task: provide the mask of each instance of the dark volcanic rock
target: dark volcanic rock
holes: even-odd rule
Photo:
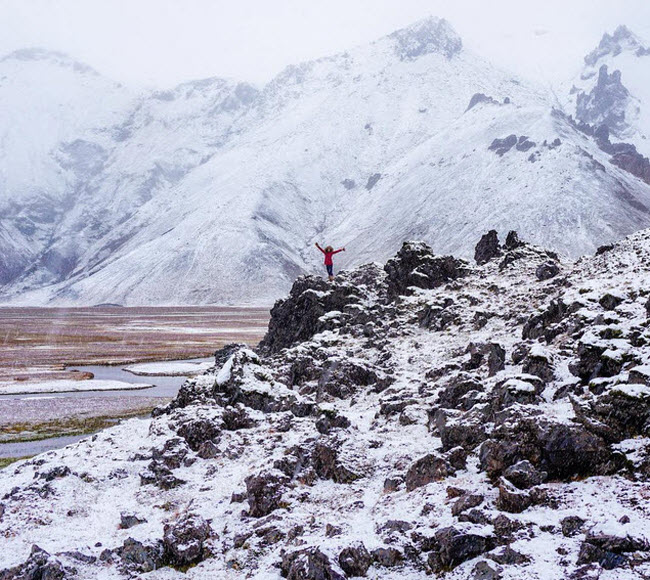
[[[444,459],[438,456],[432,454],[428,454],[415,462],[408,470],[405,477],[405,482],[407,491],[411,491],[434,481],[437,481],[453,474],[453,469],[449,463]]]
[[[520,418],[516,412],[496,428],[491,438],[484,442],[480,449],[480,466],[493,479],[500,475],[509,467],[523,460],[527,460],[540,470],[546,471],[549,479],[568,480],[575,476],[606,475],[614,473],[624,466],[624,459],[621,454],[613,452],[602,438],[590,432],[583,425],[558,423],[537,417],[529,418]]]
[[[650,397],[642,392],[637,393],[626,385],[619,385],[611,388],[603,394],[590,400],[587,405],[589,410],[587,419],[595,419],[609,428],[606,435],[608,439],[617,442],[627,438],[650,435]],[[574,405],[577,412],[584,416],[584,410]],[[588,421],[584,422],[589,425]]]
[[[501,247],[496,230],[492,230],[482,236],[482,237],[475,247],[475,251],[474,258],[477,264],[482,265],[493,259],[502,255]]]
[[[517,135],[512,134],[504,138],[495,138],[492,142],[488,149],[488,150],[493,151],[500,156],[504,155],[518,143]]]
[[[211,532],[209,524],[198,514],[188,513],[172,524],[165,524],[164,529],[163,544],[165,552],[165,561],[172,566],[186,566],[200,562],[209,556],[205,543]]]
[[[629,558],[628,553],[635,552],[646,552],[650,551],[650,545],[646,540],[634,538],[630,536],[621,537],[604,534],[600,534],[588,533],[580,549],[577,562],[578,565],[596,562],[606,569],[612,569],[622,567],[628,564]]]
[[[431,420],[441,438],[443,449],[448,451],[459,446],[467,450],[472,450],[486,439],[485,418],[482,407],[464,414],[440,408],[434,411]]]
[[[605,310],[613,310],[617,308],[623,301],[623,297],[612,295],[614,294],[607,293],[600,298],[599,303]]]
[[[505,365],[505,350],[497,343],[470,343],[466,351],[470,356],[470,360],[465,366],[465,370],[473,370],[479,368],[485,362],[487,363],[489,376],[493,376],[498,372],[504,369]]]
[[[131,573],[144,573],[152,571],[164,565],[164,549],[161,541],[159,541],[151,545],[146,545],[132,538],[127,538],[121,547],[117,548],[113,551],[120,559],[124,568]]]
[[[278,471],[269,471],[247,477],[245,481],[247,489],[247,498],[249,505],[249,514],[253,517],[260,517],[265,516],[281,506],[282,494],[288,479],[285,475]]]
[[[561,520],[560,525],[561,523],[562,534],[567,537],[572,537],[578,534],[582,529],[585,523],[584,519],[577,516],[567,516]]]
[[[187,443],[190,448],[194,451],[198,451],[202,444],[209,440],[214,443],[218,442],[221,431],[220,425],[211,419],[199,418],[186,421],[177,427],[176,431]]]
[[[499,485],[499,495],[495,505],[496,505],[497,509],[511,513],[518,513],[522,512],[533,504],[532,496],[528,492],[517,489],[506,480],[502,478]]]
[[[349,483],[360,478],[360,475],[349,469],[340,462],[338,452],[333,446],[323,443],[318,443],[315,447],[312,456],[312,465],[317,475],[324,479],[330,479],[337,483]]]
[[[524,373],[536,376],[543,380],[545,383],[549,383],[555,379],[555,374],[554,363],[551,355],[538,349],[532,349],[527,355],[522,362],[522,370]]]
[[[439,572],[452,569],[464,562],[494,548],[496,544],[495,539],[491,536],[482,536],[475,534],[469,534],[460,532],[451,526],[440,530],[435,533],[435,543],[433,547],[433,551],[429,554],[428,561],[431,568],[434,572]]]
[[[452,511],[452,515],[457,516],[464,511],[476,507],[482,503],[484,499],[484,496],[479,494],[465,494],[458,499],[453,505],[451,511]]]
[[[503,472],[504,476],[517,487],[520,489],[528,489],[537,485],[539,485],[545,481],[547,474],[538,470],[527,460],[523,460],[509,467]]]
[[[627,126],[625,116],[629,93],[621,81],[621,72],[616,70],[609,74],[607,65],[603,64],[599,70],[597,83],[589,94],[582,92],[577,95],[576,110],[576,118],[585,123],[605,126],[617,133],[624,131]]]
[[[580,378],[584,385],[596,377],[612,377],[617,375],[621,372],[623,364],[623,359],[611,357],[611,350],[605,344],[579,341],[577,349],[578,359],[569,365],[569,369],[571,373]]]
[[[341,568],[348,577],[357,577],[365,575],[372,562],[371,555],[361,542],[353,546],[345,548],[341,551],[338,557],[338,561]]]
[[[57,559],[53,557],[47,552],[36,545],[33,544],[29,558],[24,563],[12,568],[0,570],[0,580],[64,580],[76,576],[75,570],[63,566]]]
[[[501,104],[493,98],[482,93],[475,93],[471,98],[467,108],[465,112],[470,110],[477,105],[481,103],[493,104],[500,106]]]
[[[466,276],[469,272],[468,264],[464,260],[460,260],[450,256],[440,257],[433,254],[431,248],[423,242],[405,242],[395,257],[387,262],[384,269],[387,274],[388,292],[393,296],[406,294],[409,287],[415,287],[427,289],[433,289],[453,280]]]
[[[560,269],[557,263],[552,261],[547,261],[537,267],[535,273],[538,280],[543,281],[550,279],[558,275],[560,271]]]
[[[382,567],[394,567],[399,565],[404,560],[403,554],[398,549],[391,547],[386,548],[377,548],[371,552],[373,562]]]
[[[136,515],[131,513],[122,513],[120,517],[120,529],[128,529],[142,523],[146,523],[148,521],[144,518],[140,518]]]
[[[507,235],[506,240],[504,245],[504,249],[508,250],[512,250],[520,247],[525,245],[525,242],[520,240],[517,231],[511,230]]]
[[[523,327],[522,336],[523,339],[537,339],[543,337],[549,342],[562,331],[554,327],[564,320],[569,313],[569,307],[563,303],[561,299],[556,300],[552,300],[544,311],[529,318]]]
[[[282,576],[290,580],[345,580],[343,576],[334,570],[327,556],[320,551],[317,547],[311,547],[284,554],[280,565]]]
[[[325,280],[316,276],[301,276],[295,281],[287,298],[276,302],[271,311],[271,317],[267,334],[258,347],[264,352],[275,353],[298,342],[307,340],[317,333],[327,328],[327,323],[320,318],[329,311],[342,311],[347,306],[358,302],[360,293],[355,286],[348,284],[331,285]]]

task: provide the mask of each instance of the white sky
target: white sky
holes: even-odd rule
[[[555,82],[569,78],[578,70],[582,59],[598,42],[604,31],[612,31],[619,24],[625,24],[646,40],[650,38],[650,0],[226,0],[0,0],[0,55],[19,48],[37,46],[65,52],[117,80],[132,85],[170,86],[182,81],[213,76],[224,76],[261,83],[278,73],[284,66],[341,51],[372,40],[429,15],[446,17],[462,37],[465,46],[481,53],[498,65],[537,80]]]

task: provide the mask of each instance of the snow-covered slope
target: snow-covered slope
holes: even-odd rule
[[[513,232],[501,248],[494,233],[483,238],[476,253],[483,265],[434,256],[423,242],[407,243],[385,267],[372,263],[340,276],[333,285],[316,276],[299,277],[288,296],[274,306],[268,333],[256,353],[239,344],[217,351],[214,369],[185,383],[176,399],[149,419],[132,420],[80,442],[0,470],[0,577],[9,580],[40,577],[188,579],[227,578],[315,580],[359,577],[415,580],[431,574],[450,580],[497,578],[505,580],[646,578],[650,573],[650,517],[647,500],[650,471],[650,333],[648,329],[650,232],[646,230],[577,263],[558,260],[553,253],[519,241]]]
[[[62,267],[54,263],[58,259],[49,253],[50,240],[58,224],[75,204],[78,179],[100,171],[105,153],[106,127],[122,118],[131,105],[132,97],[130,91],[103,77],[89,67],[62,54],[38,49],[25,49],[9,54],[0,60],[0,211],[0,284],[10,281],[37,262],[42,266]],[[93,144],[83,140],[87,135],[92,135]]]
[[[76,173],[74,200],[48,229],[48,240],[24,236],[33,251],[28,257],[17,247],[4,258],[27,266],[15,266],[5,278],[4,299],[23,302],[156,304],[268,302],[285,291],[297,274],[321,268],[313,242],[346,245],[347,252],[338,256],[341,267],[386,258],[407,238],[424,238],[439,252],[469,253],[476,232],[491,228],[517,229],[529,239],[574,256],[590,250],[650,224],[650,185],[613,163],[594,137],[577,129],[544,90],[498,69],[466,49],[447,21],[431,18],[350,52],[289,67],[263,88],[216,79],[184,84],[174,90],[141,96],[126,116],[105,128],[100,142],[94,135],[72,143],[101,157],[93,174]]]

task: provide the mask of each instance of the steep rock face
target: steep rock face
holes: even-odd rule
[[[604,124],[613,132],[617,134],[623,134],[628,126],[625,117],[630,97],[629,92],[621,82],[621,70],[615,70],[609,75],[607,65],[603,64],[599,70],[597,83],[589,94],[581,93],[577,96],[576,117],[584,123],[599,125]]]
[[[509,232],[501,255],[471,269],[458,260],[460,275],[432,284],[439,272],[439,259],[422,243],[407,243],[384,269],[374,264],[344,273],[333,284],[311,277],[298,278],[290,295],[276,306],[266,339],[257,351],[233,344],[215,353],[216,368],[187,382],[176,399],[148,420],[133,420],[70,447],[17,464],[0,472],[0,530],[8,546],[4,576],[18,579],[25,570],[77,571],[78,578],[95,578],[100,572],[128,578],[164,567],[165,578],[267,575],[306,579],[435,574],[454,580],[499,572],[503,578],[588,577],[609,569],[650,572],[649,521],[642,501],[650,474],[650,336],[647,326],[650,232],[646,230],[572,265]],[[555,277],[539,279],[537,270],[550,261],[560,270]],[[47,553],[30,554],[31,539],[36,534]],[[423,271],[427,279],[421,284],[412,284],[413,273]]]

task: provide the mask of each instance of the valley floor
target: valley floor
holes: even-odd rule
[[[2,444],[41,440],[45,438],[78,435],[94,432],[123,418],[148,414],[151,409],[168,401],[188,375],[204,368],[206,362],[170,363],[156,362],[209,356],[219,347],[232,342],[255,344],[263,337],[268,320],[268,309],[260,308],[189,307],[127,308],[105,306],[90,308],[0,308],[0,457],[15,456],[15,452]],[[116,367],[146,360],[150,365],[134,365],[127,374]],[[142,372],[147,372],[147,377],[137,378]],[[98,365],[112,365],[114,370]],[[164,375],[177,375],[174,380]],[[112,391],[100,394],[92,391]],[[77,369],[81,365],[95,365]]]

